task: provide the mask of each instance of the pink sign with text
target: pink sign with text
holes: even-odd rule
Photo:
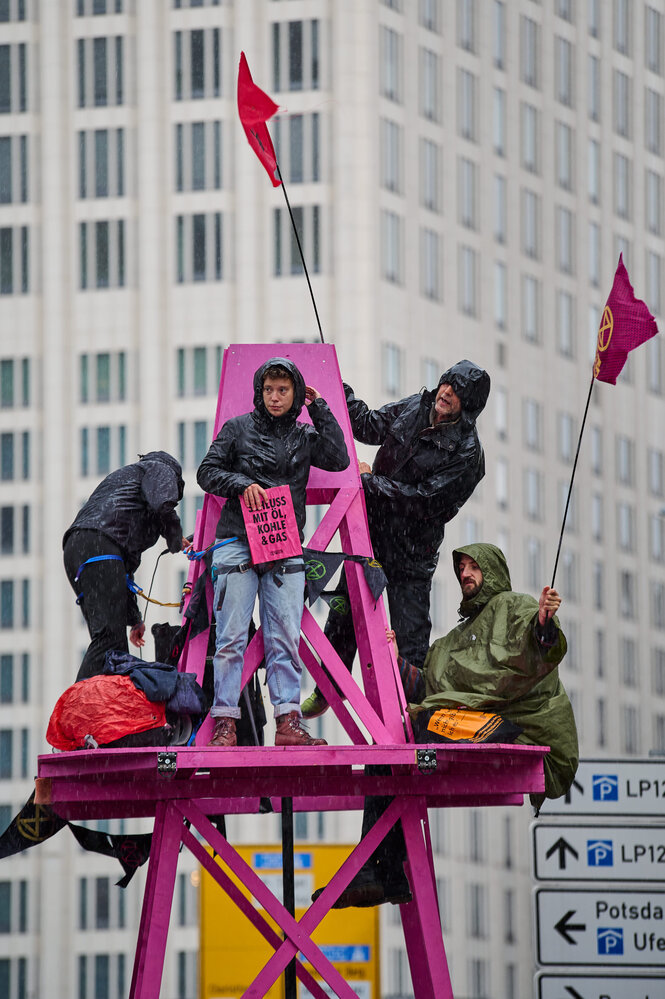
[[[252,561],[256,564],[301,555],[302,548],[289,485],[266,488],[267,500],[264,500],[262,510],[254,512],[250,511],[242,499],[240,504],[244,519]]]

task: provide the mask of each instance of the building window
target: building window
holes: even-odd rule
[[[645,145],[648,150],[660,156],[662,152],[662,128],[663,100],[661,95],[646,87],[645,94]]]
[[[434,32],[440,32],[440,0],[419,0],[419,21],[422,27]]]
[[[112,470],[125,464],[127,460],[127,428],[123,425],[111,426],[104,425],[93,427],[80,427],[80,460],[79,464],[81,477],[86,477],[90,475],[102,476],[108,474]]]
[[[659,630],[665,630],[665,584],[658,582],[651,582],[651,622],[653,627]]]
[[[618,435],[616,439],[616,476],[619,483],[630,486],[634,485],[635,451],[635,446],[633,440],[624,436]]]
[[[605,601],[604,596],[604,567],[602,562],[594,560],[592,570],[592,592],[593,608],[596,610],[603,610]]]
[[[647,169],[645,173],[645,211],[647,227],[650,232],[656,235],[660,235],[662,231],[662,178],[653,171]]]
[[[661,498],[665,493],[665,464],[663,452],[653,448],[648,448],[647,452],[648,474],[648,484],[650,493],[654,496]]]
[[[125,8],[125,0],[76,0],[77,9],[76,12],[77,16],[91,16],[123,13]],[[180,6],[179,2],[176,6]]]
[[[13,136],[0,136],[0,204],[23,203],[28,202],[28,135],[15,135]]]
[[[649,6],[645,6],[645,61],[647,69],[658,74],[662,74],[662,24],[663,18],[662,13]]]
[[[523,82],[535,88],[539,88],[540,48],[540,27],[536,22],[525,16],[520,16],[520,77]]]
[[[601,14],[601,0],[587,0],[588,31],[591,36],[597,38],[600,36]]]
[[[592,538],[596,541],[602,541],[603,537],[603,498],[601,494],[593,493],[591,497],[591,522]]]
[[[314,20],[274,22],[272,26],[273,56],[273,90],[278,91],[286,91],[315,90],[320,88],[320,21]]]
[[[600,286],[601,258],[601,233],[600,226],[596,223],[590,222],[588,228],[588,252],[589,282],[595,287]]]
[[[25,294],[29,291],[29,231],[28,226],[0,227],[0,295]]]
[[[427,119],[431,121],[439,121],[441,99],[440,95],[441,85],[441,73],[439,56],[427,49],[421,48],[419,52],[420,102],[420,113]]]
[[[85,290],[124,287],[126,282],[126,264],[125,221],[121,220],[79,222],[80,289]]]
[[[127,401],[127,384],[126,380],[127,360],[126,351],[110,353],[106,352],[95,354],[79,354],[79,400],[82,404]]]
[[[178,348],[176,354],[176,393],[178,397],[216,395],[218,390],[221,372],[222,360],[222,345],[209,346],[202,346],[182,348]]]
[[[573,298],[568,292],[558,291],[556,295],[557,348],[560,355],[569,358],[573,358],[575,354],[574,345],[574,313]]]
[[[458,45],[467,51],[476,52],[476,0],[457,0],[457,35]]]
[[[634,508],[631,504],[623,503],[617,504],[617,539],[619,546],[623,551],[632,552],[635,550],[635,513]]]
[[[557,243],[557,261],[559,270],[564,273],[573,273],[574,222],[572,212],[565,208],[559,206],[555,208]]]
[[[502,510],[508,509],[509,501],[509,467],[507,459],[498,456],[495,463],[495,479],[496,499],[498,507]]]
[[[439,145],[427,139],[420,139],[420,181],[421,205],[431,211],[440,212],[441,208],[441,151]]]
[[[526,256],[538,260],[540,252],[540,199],[536,193],[524,188],[521,193],[522,237],[522,251]]]
[[[614,167],[615,211],[618,216],[627,219],[630,217],[630,203],[629,199],[630,185],[630,164],[628,158],[618,153],[614,153]]]
[[[633,573],[624,570],[619,573],[619,612],[621,617],[627,619],[633,619],[635,616],[636,604],[636,586],[635,577]]]
[[[219,28],[174,31],[174,97],[175,101],[201,99],[219,97],[221,93],[221,33]]]
[[[614,0],[613,21],[613,40],[614,48],[619,52],[628,55],[630,52],[630,37],[631,5],[630,0]]]
[[[465,139],[476,141],[477,133],[477,78],[471,73],[464,69],[459,68],[457,72],[458,125],[458,134]]]
[[[560,411],[557,416],[557,431],[559,459],[566,464],[572,463],[574,452],[574,421],[571,415]]]
[[[399,398],[402,394],[402,373],[403,367],[402,350],[396,344],[388,343],[384,343],[382,352],[383,360],[383,385],[384,391],[395,398]]]
[[[522,279],[522,330],[524,339],[535,344],[540,341],[540,317],[541,313],[540,302],[541,298],[540,289],[540,283],[533,276],[525,275]]]
[[[396,193],[402,193],[403,159],[403,128],[394,121],[382,118],[380,124],[381,172],[381,183],[384,188]],[[423,144],[426,140],[421,140],[420,144],[421,156],[421,172]]]
[[[111,37],[79,38],[76,43],[77,53],[78,107],[99,107],[123,105],[125,101],[124,82],[124,40],[122,36],[109,36]]]
[[[403,39],[401,35],[387,27],[381,25],[380,30],[380,94],[390,100],[401,103],[403,98]]]
[[[638,679],[637,664],[638,660],[636,642],[631,638],[622,638],[620,641],[620,651],[621,681],[624,686],[632,688],[637,687],[638,683]]]
[[[658,696],[665,696],[665,649],[660,647],[656,647],[652,649],[652,692]]]
[[[590,118],[594,121],[599,121],[601,114],[601,84],[600,61],[597,57],[589,54],[587,63],[588,69],[588,86],[587,90],[588,98],[588,113]]]
[[[555,37],[555,89],[556,99],[563,104],[570,107],[574,104],[573,85],[573,49],[570,42],[560,37]]]
[[[506,150],[506,91],[496,86],[493,90],[493,140],[494,152],[499,156],[505,156]]]
[[[403,273],[404,259],[404,221],[402,217],[393,212],[383,209],[381,213],[381,245],[382,249],[381,272],[384,279],[393,283],[402,284],[404,277]]]
[[[458,197],[459,223],[466,228],[476,229],[478,225],[477,216],[477,186],[478,168],[473,162],[465,158],[458,158]]]
[[[78,182],[78,193],[80,199],[121,196],[125,195],[125,130],[121,128],[78,132],[78,153],[79,159]]]
[[[541,541],[534,537],[527,537],[525,547],[526,555],[526,569],[527,583],[530,589],[536,590],[541,588],[543,576],[543,545]]]
[[[639,714],[638,708],[632,705],[623,705],[621,712],[622,751],[628,754],[638,754],[640,750],[640,739],[639,735],[640,731]]]
[[[521,110],[522,167],[533,173],[538,173],[539,127],[539,114],[536,108],[530,104],[522,103]]]
[[[600,197],[600,145],[596,140],[590,139],[588,146],[588,196],[590,201],[594,204],[598,204]]]
[[[507,270],[506,265],[499,261],[495,261],[493,270],[494,276],[494,317],[495,325],[500,329],[505,329],[507,325]]]
[[[222,188],[222,122],[216,121],[178,123],[174,126],[175,144],[175,185],[177,191],[218,190]],[[289,176],[286,171],[283,176]]]
[[[542,520],[543,510],[543,476],[541,472],[535,469],[529,468],[524,471],[524,487],[525,491],[524,502],[524,509],[526,517],[530,520],[534,521],[538,521]]]
[[[526,447],[533,451],[539,452],[542,450],[543,434],[543,414],[542,405],[538,402],[532,399],[525,399],[523,405],[523,415],[524,443]]]
[[[27,111],[28,107],[27,94],[27,47],[25,43],[0,45],[0,114],[19,113]]]
[[[557,180],[558,185],[566,190],[573,190],[573,136],[572,129],[567,125],[557,121],[555,126],[556,144],[556,158]]]
[[[475,316],[479,314],[479,308],[477,290],[477,271],[478,267],[476,250],[466,246],[460,246],[458,258],[459,276],[459,307],[461,311],[470,316]]]
[[[420,245],[421,259],[420,263],[421,283],[421,292],[424,296],[433,300],[440,300],[442,296],[442,265],[441,238],[438,232],[423,227],[420,231]]]
[[[467,885],[467,935],[472,938],[484,940],[487,936],[487,887],[482,884],[471,883]]]
[[[186,283],[202,281],[221,281],[223,277],[223,232],[222,215],[219,211],[205,214],[183,215],[176,216],[176,278],[178,283]]]
[[[620,135],[630,139],[630,116],[631,110],[630,87],[630,80],[628,76],[618,70],[613,70],[614,121],[614,130]]]
[[[506,6],[504,0],[493,0],[493,35],[492,39],[493,45],[493,58],[494,66],[499,69],[505,69],[506,57]]]

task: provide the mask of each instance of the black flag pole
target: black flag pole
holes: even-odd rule
[[[281,184],[295,237],[303,266],[318,327],[321,342],[324,343],[324,339],[320,319],[303,250],[292,210],[283,177],[277,160],[275,160],[277,174]]]
[[[573,485],[579,457],[580,449],[595,380],[595,376],[592,372],[592,376],[587,398],[578,440],[564,512],[552,576],[551,587],[553,589],[559,560],[567,516],[571,498]]]

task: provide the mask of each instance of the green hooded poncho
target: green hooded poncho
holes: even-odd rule
[[[475,560],[482,571],[483,584],[474,597],[460,604],[460,613],[464,620],[447,635],[433,643],[423,664],[426,694],[421,706],[427,708],[463,706],[473,709],[495,712],[523,728],[515,742],[550,746],[550,752],[544,759],[546,797],[556,798],[564,794],[571,785],[578,766],[578,746],[576,726],[570,702],[559,678],[557,666],[567,651],[566,639],[559,627],[553,646],[541,645],[536,637],[538,602],[529,595],[513,592],[505,556],[496,546],[482,543],[465,546],[453,551],[453,562],[458,578],[460,557],[465,554]]]

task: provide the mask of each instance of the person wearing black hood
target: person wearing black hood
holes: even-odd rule
[[[116,470],[108,475],[93,492],[63,536],[63,549],[65,570],[89,630],[91,640],[78,672],[77,681],[102,673],[106,652],[113,650],[128,651],[127,626],[132,644],[142,647],[145,628],[134,593],[129,590],[127,581],[140,565],[141,555],[163,537],[170,552],[175,553],[185,548],[181,524],[175,508],[183,496],[184,484],[180,463],[165,451],[153,451],[141,456],[139,461]]]
[[[382,565],[387,578],[387,595],[392,627],[405,657],[416,666],[421,666],[428,651],[431,626],[429,610],[431,587],[447,522],[455,516],[485,474],[484,454],[476,429],[476,421],[485,406],[491,385],[488,373],[469,360],[462,360],[443,373],[435,390],[423,391],[373,411],[355,395],[350,385],[344,386],[354,437],[364,444],[380,445],[372,467],[364,462],[359,463],[374,556]],[[355,636],[347,602],[345,615],[331,609],[324,632],[350,671],[356,651]],[[303,717],[313,719],[328,709],[327,701],[317,688],[303,704]]]
[[[235,746],[243,664],[249,626],[257,592],[264,639],[267,682],[277,726],[275,744],[283,746],[323,745],[325,740],[312,738],[302,726],[300,707],[300,679],[302,667],[298,653],[304,597],[304,563],[301,556],[270,563],[271,571],[259,573],[252,565],[240,502],[252,511],[260,510],[268,488],[289,485],[301,541],[304,532],[306,489],[311,464],[329,471],[341,471],[350,464],[341,427],[316,389],[306,385],[301,373],[292,361],[275,356],[258,368],[253,377],[254,409],[224,423],[197,471],[197,481],[205,492],[226,498],[216,530],[217,540],[229,540],[213,552],[214,603],[216,619],[216,650],[213,662],[215,695],[211,715],[216,720],[210,746]],[[307,406],[313,426],[297,421],[303,405]]]

